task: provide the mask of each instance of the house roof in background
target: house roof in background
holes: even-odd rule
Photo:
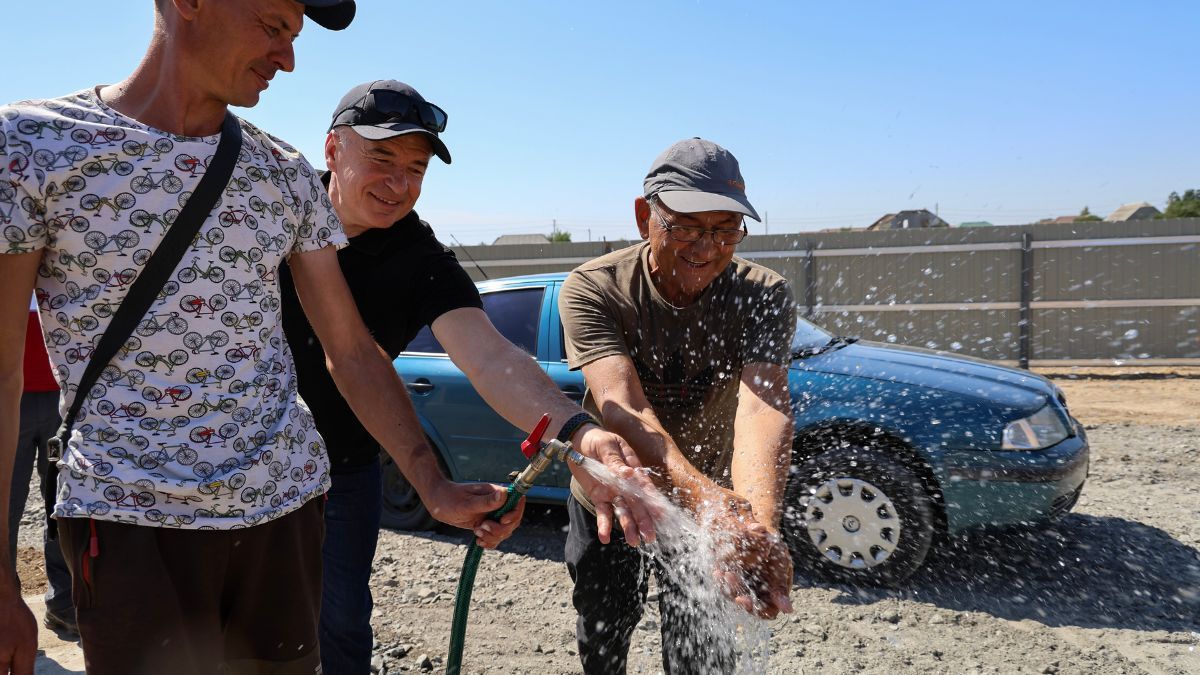
[[[1130,220],[1139,220],[1150,219],[1161,213],[1157,208],[1145,201],[1141,202],[1126,204],[1122,205],[1106,218],[1107,221],[1114,222],[1118,222]]]

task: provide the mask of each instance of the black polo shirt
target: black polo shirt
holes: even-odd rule
[[[395,358],[422,328],[450,310],[466,307],[483,308],[477,289],[452,252],[437,240],[431,227],[413,212],[386,229],[371,229],[349,239],[349,245],[337,251],[341,268],[365,325],[390,358]],[[333,472],[378,461],[379,445],[357,419],[346,401],[342,398],[326,368],[324,352],[300,305],[287,264],[280,267],[283,325],[296,365],[299,393],[313,413],[318,429],[326,443]],[[328,173],[321,178],[328,186]]]

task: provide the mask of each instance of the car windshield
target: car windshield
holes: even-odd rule
[[[795,336],[792,343],[792,353],[814,351],[820,349],[829,343],[833,337],[831,333],[802,318],[797,315]]]

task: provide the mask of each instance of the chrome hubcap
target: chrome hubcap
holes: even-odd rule
[[[893,554],[901,538],[901,523],[894,504],[883,491],[866,481],[849,478],[835,478],[826,481],[814,489],[804,505],[803,516],[811,542],[823,556],[836,565],[851,569],[866,569],[882,564]]]

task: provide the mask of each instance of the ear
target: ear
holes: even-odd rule
[[[649,203],[644,197],[640,196],[635,199],[635,216],[640,237],[644,240],[649,239],[649,221],[651,210]]]
[[[335,171],[337,159],[338,147],[338,139],[335,130],[330,130],[327,134],[324,146],[324,153],[327,169],[332,172]]]
[[[195,19],[200,10],[203,0],[170,0],[170,5],[179,16],[184,19],[190,21]]]

